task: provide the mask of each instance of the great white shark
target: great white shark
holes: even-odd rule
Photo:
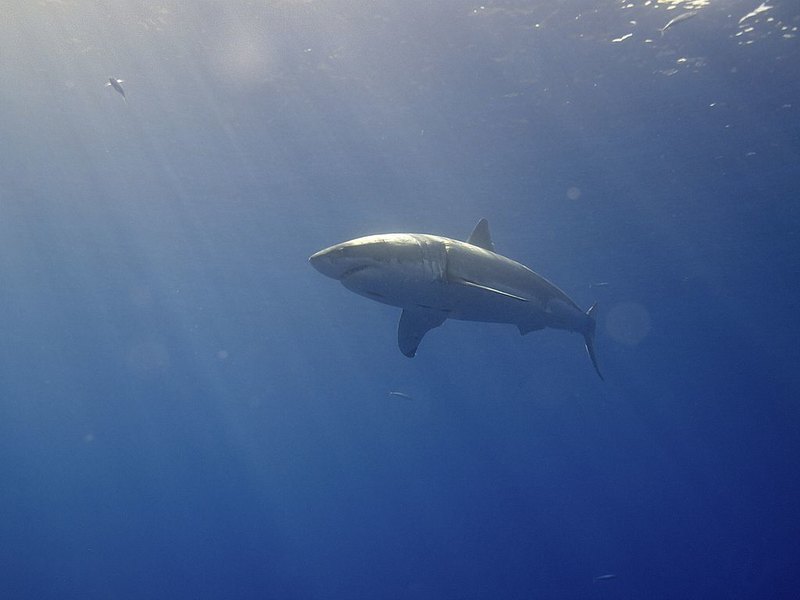
[[[408,357],[414,357],[424,335],[449,319],[514,324],[523,335],[546,327],[576,332],[583,336],[587,352],[598,375],[603,379],[597,363],[594,346],[596,304],[584,312],[559,288],[527,267],[495,252],[487,220],[481,219],[466,242],[430,234],[398,233],[371,235],[340,243],[317,252],[308,259],[311,265],[324,275],[340,281],[347,289],[373,300],[402,309],[398,332],[398,342],[401,352]]]

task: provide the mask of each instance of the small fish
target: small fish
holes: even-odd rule
[[[694,10],[679,15],[675,17],[669,21],[659,30],[662,37],[667,29],[678,23],[685,21],[697,15],[699,11]]]
[[[594,577],[594,582],[601,582],[616,579],[617,575],[612,573],[609,573],[605,574]]]
[[[758,7],[749,13],[740,18],[738,22],[740,25],[745,21],[773,8],[772,6],[767,6],[766,2],[762,2]]]
[[[121,94],[126,104],[127,104],[126,96],[124,90],[121,85],[125,80],[115,78],[110,76],[108,84],[107,82],[105,86],[112,86],[117,92]]]
[[[410,395],[406,393],[399,391],[389,391],[388,395],[397,397],[402,398],[408,400],[414,400],[414,398]]]

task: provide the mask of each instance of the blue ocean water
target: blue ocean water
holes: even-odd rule
[[[272,598],[277,599],[794,598],[800,583],[797,270],[800,254],[797,178],[800,155],[800,10],[789,0],[639,1],[455,1],[44,0],[6,2],[0,26],[0,592],[2,598]],[[397,310],[356,296],[308,266],[308,255],[337,242],[377,232],[427,232],[465,239],[480,217],[488,217],[497,249],[553,281],[583,307],[599,302],[597,353],[606,381],[599,381],[576,334],[547,330],[521,337],[514,327],[452,321],[429,333],[412,361],[396,345]],[[103,84],[121,78],[126,98]],[[698,12],[660,32],[671,18]]]

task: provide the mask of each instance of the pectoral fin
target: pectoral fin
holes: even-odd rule
[[[422,309],[416,310],[411,310],[405,309],[402,313],[398,328],[398,344],[401,351],[404,355],[410,358],[414,357],[417,349],[423,337],[428,331],[441,325],[446,320],[447,315],[439,311]]]
[[[532,319],[517,325],[521,335],[525,335],[533,331],[537,331],[545,328],[546,326],[544,322],[540,320]]]

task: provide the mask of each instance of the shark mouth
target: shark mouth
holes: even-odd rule
[[[361,266],[354,267],[342,273],[339,280],[343,281],[348,278],[357,273],[369,268],[369,265],[359,265]]]

